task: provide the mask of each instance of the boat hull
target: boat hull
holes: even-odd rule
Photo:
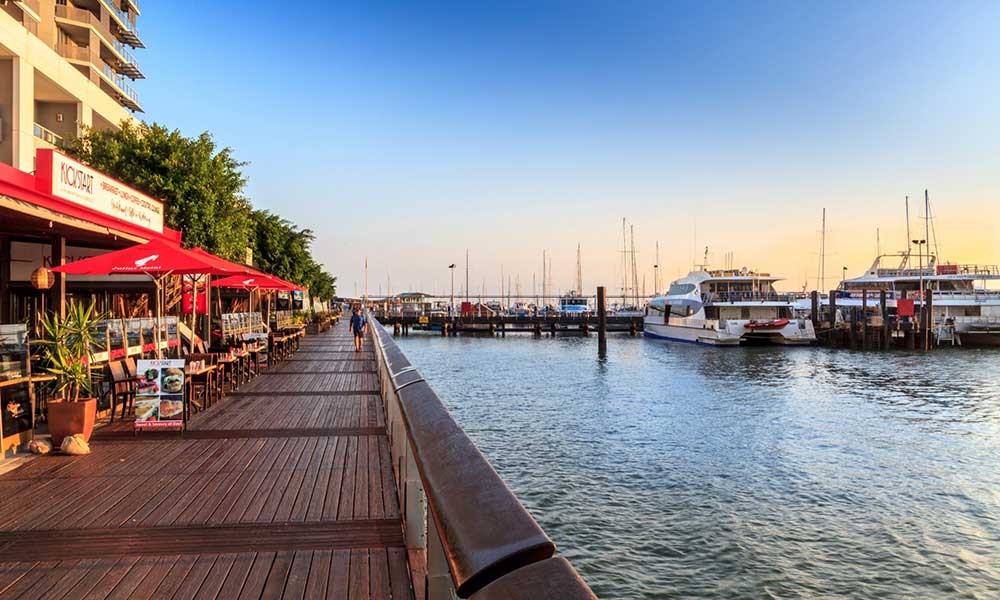
[[[655,317],[645,319],[644,334],[648,337],[666,340],[717,346],[763,345],[808,346],[816,341],[816,335],[809,320],[790,320],[785,326],[762,329],[747,328],[751,321],[702,322],[696,325],[687,325],[674,322],[667,324],[656,322],[652,319],[663,321]]]
[[[719,331],[702,327],[657,324],[646,322],[644,329],[644,335],[651,338],[671,341],[714,346],[739,346],[741,340],[737,337],[721,336]]]

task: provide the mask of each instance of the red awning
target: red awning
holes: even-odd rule
[[[292,284],[272,276],[263,275],[259,276],[249,275],[234,275],[211,282],[214,287],[218,287],[237,288],[250,290],[255,289],[259,289],[279,291],[292,291],[302,289]]]
[[[80,275],[144,274],[151,276],[164,275],[193,275],[197,274],[218,275],[229,275],[240,272],[234,268],[224,268],[217,262],[197,253],[182,248],[178,245],[159,240],[154,240],[147,243],[77,261],[53,269],[53,271]]]

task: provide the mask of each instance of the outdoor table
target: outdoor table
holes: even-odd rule
[[[239,358],[234,355],[224,354],[219,354],[215,361],[221,375],[220,392],[220,397],[226,392],[225,388],[225,384],[227,373],[231,380],[231,384],[234,390],[238,382],[236,378],[239,365]]]
[[[188,403],[200,411],[208,407],[211,403],[211,387],[208,374],[216,370],[216,366],[212,365],[207,365],[199,369],[193,369],[185,366],[185,384],[187,388],[185,407],[185,418],[191,414],[191,410],[187,407]],[[205,384],[205,406],[203,407],[194,397],[194,387],[195,379],[201,377]]]

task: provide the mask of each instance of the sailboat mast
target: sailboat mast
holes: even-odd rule
[[[622,289],[623,295],[623,306],[627,303],[628,289],[628,273],[627,250],[626,221],[623,216],[622,223],[622,236],[623,244],[622,248],[623,274],[623,285]]]
[[[581,251],[581,247],[578,242],[577,257],[577,291],[579,295],[583,296],[582,272]]]
[[[653,284],[654,290],[653,295],[658,297],[659,293],[659,275],[660,263],[659,252],[658,239],[656,242],[656,250],[654,270],[654,280]]]
[[[905,198],[906,229],[906,238],[907,250],[905,254],[903,268],[908,268],[911,250],[912,248],[909,210],[908,195]]]
[[[930,241],[929,228],[930,224],[929,203],[929,196],[928,191],[929,190],[925,189],[925,218],[924,216],[925,224],[925,244],[927,244],[928,250],[928,259],[927,264],[930,265]]]
[[[634,225],[630,226],[631,238],[631,262],[633,282],[633,292],[635,299],[635,307],[639,306],[639,284],[636,261],[635,243],[634,236]]]
[[[819,287],[821,291],[825,286],[825,245],[826,225],[826,221],[825,217],[826,213],[825,206],[822,210],[821,233],[821,246],[819,272]]]

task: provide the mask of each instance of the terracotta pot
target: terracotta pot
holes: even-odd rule
[[[48,427],[54,448],[59,448],[64,438],[71,435],[82,434],[88,442],[95,426],[97,401],[96,397],[73,402],[58,400],[53,400],[48,403]]]

